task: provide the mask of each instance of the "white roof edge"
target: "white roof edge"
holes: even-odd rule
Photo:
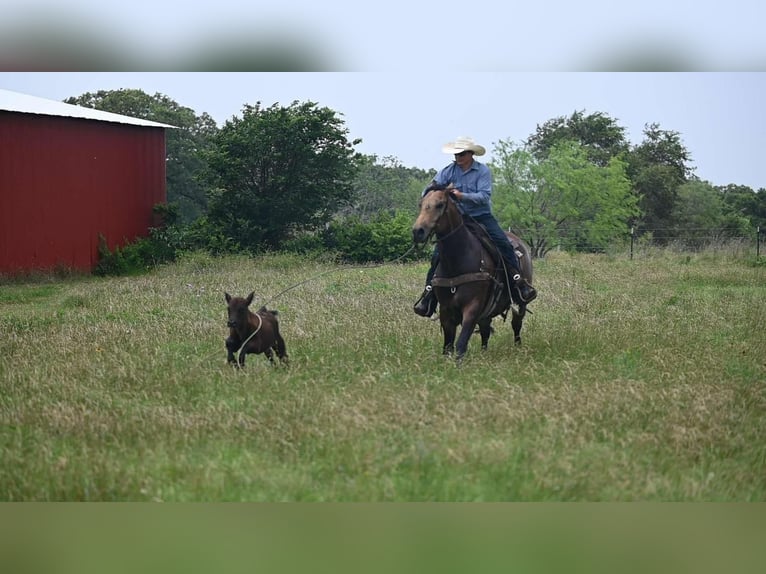
[[[42,115],[77,118],[149,127],[170,128],[178,128],[170,125],[94,109],[16,92],[11,91],[0,88],[0,111],[7,111]]]

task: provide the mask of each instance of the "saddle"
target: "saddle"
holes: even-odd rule
[[[500,252],[496,245],[489,236],[483,226],[474,220],[466,219],[465,224],[469,231],[480,241],[482,245],[491,256],[496,268],[495,279],[505,284],[504,263]],[[507,237],[513,247],[520,264],[524,256],[519,241],[511,237]]]

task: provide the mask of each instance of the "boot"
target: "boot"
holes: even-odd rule
[[[414,312],[419,315],[425,317],[431,317],[435,311],[437,306],[437,301],[431,285],[426,285],[425,290],[414,306]]]
[[[519,273],[514,273],[512,277],[513,284],[512,287],[512,292],[518,299],[517,304],[527,304],[534,300],[537,296],[537,293],[533,286],[526,281]]]

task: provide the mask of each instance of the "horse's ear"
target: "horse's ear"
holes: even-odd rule
[[[231,298],[230,294],[227,293],[229,292],[225,292],[225,299],[228,304],[231,300]]]
[[[254,291],[248,295],[246,299],[246,303],[248,306],[252,303],[254,296]]]

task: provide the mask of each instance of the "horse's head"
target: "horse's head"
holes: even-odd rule
[[[438,234],[446,234],[454,224],[455,216],[444,218],[445,214],[451,213],[459,215],[453,198],[451,194],[452,185],[438,186],[432,183],[426,190],[425,195],[420,199],[418,216],[412,228],[413,240],[415,244],[424,244],[434,232]]]
[[[228,309],[228,319],[227,326],[235,329],[239,326],[244,326],[248,324],[249,311],[248,307],[252,302],[254,296],[254,292],[251,292],[246,298],[238,297],[233,297],[225,292],[225,297]]]

